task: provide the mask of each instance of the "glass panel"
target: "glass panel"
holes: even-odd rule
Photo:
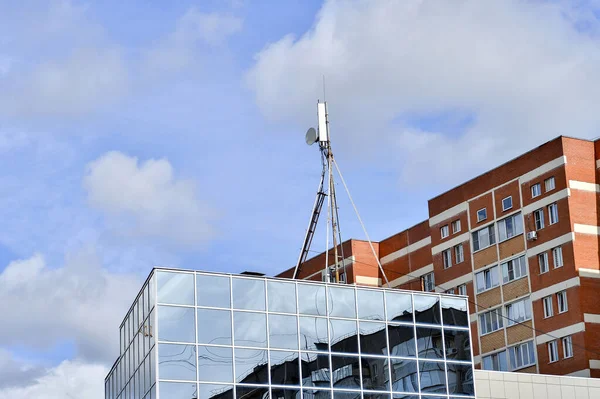
[[[265,281],[262,279],[258,279],[238,278],[234,277],[232,280],[233,300],[233,307],[237,309],[252,310],[265,310]]]
[[[332,355],[331,359],[332,369],[332,374],[333,386],[337,388],[360,389],[360,365],[358,356],[342,356]]]
[[[209,384],[199,384],[199,393],[198,398],[204,398],[209,399],[213,398],[226,399],[233,399],[233,386],[229,385]]]
[[[295,385],[299,387],[300,383],[299,357],[298,352],[276,351],[270,351],[270,362],[271,384],[282,385]]]
[[[369,322],[361,321],[359,322],[361,346],[361,353],[375,354],[382,355],[387,355],[387,346],[386,327],[385,323]]]
[[[197,319],[198,327],[197,331],[198,335],[198,343],[203,344],[212,344],[231,345],[231,312],[227,310],[201,309],[197,309]]]
[[[268,384],[268,358],[266,350],[252,349],[243,349],[235,348],[235,364],[236,382],[240,383],[261,384]]]
[[[231,348],[221,347],[198,346],[198,359],[199,381],[218,382],[233,382],[233,356]]]
[[[417,362],[413,360],[398,359],[392,358],[391,361],[392,390],[398,392],[419,392],[417,369]]]
[[[288,349],[298,349],[298,339],[297,320],[296,316],[279,315],[269,314],[269,342],[271,348]]]
[[[449,360],[458,360],[471,361],[471,350],[469,336],[469,331],[444,329],[444,333],[445,337],[446,357]]]
[[[414,395],[402,393],[392,393],[392,398],[395,399],[419,399],[419,397],[418,395]],[[422,398],[431,399],[428,397],[424,397]]]
[[[414,335],[414,330],[413,326],[395,325],[388,325],[388,329],[390,353],[391,356],[414,357],[416,356],[416,349]]]
[[[433,328],[417,328],[417,335],[418,357],[422,358],[437,359],[443,359],[444,357],[443,351],[442,334],[441,329]]]
[[[449,390],[451,394],[474,395],[474,391],[473,370],[471,365],[458,364],[454,363],[447,363],[448,371],[448,380]]]
[[[300,336],[300,345],[302,350],[311,350],[328,351],[328,341],[327,318],[308,317],[304,316],[299,318]]]
[[[336,399],[361,399],[361,393],[359,392],[345,391],[333,391],[333,398]]]
[[[158,339],[162,341],[181,342],[195,342],[195,325],[194,308],[188,308],[168,306],[158,306],[158,322],[159,324]]]
[[[296,288],[294,283],[275,281],[268,281],[267,286],[269,299],[268,302],[268,310],[272,312],[292,313],[296,313]]]
[[[358,353],[357,326],[355,320],[340,320],[330,319],[330,343],[332,352]]]
[[[330,303],[329,314],[334,317],[339,317],[356,318],[356,306],[354,288],[346,288],[329,286]]]
[[[446,374],[444,364],[444,362],[419,362],[420,380],[421,392],[447,394],[446,385]]]
[[[268,387],[241,386],[237,385],[236,388],[236,399],[269,399],[269,392]]]
[[[196,383],[182,383],[164,382],[160,382],[159,387],[159,394],[161,398],[186,398],[184,399],[197,397],[197,390]],[[130,398],[133,399],[133,397]]]
[[[441,324],[440,311],[439,296],[414,295],[415,322],[419,323],[434,324]]]
[[[197,306],[205,306],[225,308],[230,308],[230,278],[226,276],[222,276],[197,274],[196,278],[197,290]]]
[[[275,399],[300,399],[300,389],[285,389],[272,387],[272,398]]]
[[[358,308],[358,317],[361,319],[376,320],[385,321],[384,310],[384,296],[383,291],[375,290],[368,290],[361,289],[357,290]]]
[[[309,390],[303,390],[303,398],[306,399],[331,399],[331,394],[332,394],[330,390],[318,389],[320,390],[311,389]]]
[[[412,298],[410,294],[389,291],[385,291],[385,299],[387,315],[387,320],[391,321],[406,322],[413,323],[413,319]]]
[[[326,316],[325,285],[311,284],[298,284],[299,313],[304,314]]]
[[[301,353],[301,371],[302,385],[305,386],[326,387],[330,387],[330,379],[329,354]]]
[[[234,312],[234,338],[236,346],[267,347],[266,326],[266,314],[260,313],[238,312]]]
[[[159,357],[158,361],[159,365],[159,374],[161,379],[174,380],[187,380],[196,381],[196,351],[194,345],[160,344],[158,352]]]
[[[463,326],[468,327],[469,325],[469,318],[467,306],[467,300],[459,298],[454,298],[442,297],[442,313],[444,324],[445,325]]]
[[[388,368],[388,358],[377,358],[365,357],[361,357],[363,389],[368,390],[377,390],[390,391],[390,386]]]
[[[173,304],[194,305],[194,275],[189,273],[182,273],[159,271],[156,273],[157,277],[158,302],[163,303]]]

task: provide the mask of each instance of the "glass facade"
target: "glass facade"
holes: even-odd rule
[[[466,298],[453,296],[347,285],[235,275],[155,269],[121,327],[121,355],[106,379],[106,398],[110,399],[307,398],[311,399],[364,398],[447,399],[474,398],[473,369]],[[142,309],[136,314],[141,297]]]

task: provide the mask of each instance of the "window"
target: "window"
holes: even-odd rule
[[[552,249],[552,251],[554,264],[554,268],[558,268],[563,266],[563,262],[562,249],[561,247],[556,247]]]
[[[459,285],[457,288],[458,295],[462,295],[466,296],[467,294],[466,284],[461,284],[463,285]]]
[[[557,205],[558,204],[555,203],[548,205],[549,223],[549,226],[558,222],[558,210]]]
[[[543,253],[538,255],[538,260],[540,268],[540,274],[542,274],[548,272],[549,269],[548,264],[548,255],[547,253]]]
[[[501,312],[501,307],[496,309],[492,310],[482,314],[479,316],[482,334],[490,333],[498,330],[503,327],[503,320]]]
[[[545,179],[544,184],[545,182],[545,191],[547,192],[552,190],[555,189],[555,181],[554,177],[549,177],[551,178]]]
[[[458,264],[464,261],[464,257],[463,244],[459,244],[454,247],[455,257],[456,263]]]
[[[434,291],[435,287],[434,277],[434,273],[429,273],[423,276],[423,283],[424,291],[430,292]]]
[[[496,353],[482,358],[483,369],[485,370],[504,371],[508,371],[508,367],[506,357],[506,351],[503,351]]]
[[[503,241],[505,240],[523,233],[523,223],[521,213],[516,214],[501,220],[498,222],[499,236],[499,241]]]
[[[452,230],[453,234],[461,231],[461,224],[460,220],[456,220],[452,222]]]
[[[535,352],[533,341],[530,341],[525,343],[509,348],[509,353],[511,370],[514,370],[526,367],[535,364]]]
[[[514,302],[506,306],[507,325],[509,326],[531,319],[531,304],[529,298],[525,298],[525,299]]]
[[[499,285],[498,266],[494,266],[476,274],[476,278],[477,292],[478,293],[488,290],[495,287]]]
[[[452,265],[452,261],[451,250],[449,249],[442,252],[443,263],[444,269],[450,268]]]
[[[444,292],[447,294],[455,294],[455,289],[453,288],[449,289]]]
[[[494,226],[492,225],[472,233],[473,245],[474,251],[488,247],[491,245],[495,244],[495,237]]]
[[[549,363],[552,363],[558,361],[558,344],[557,340],[553,340],[553,341],[548,342],[547,346],[548,346],[549,359]]]
[[[526,263],[525,256],[521,256],[521,257],[513,259],[501,264],[503,275],[503,283],[507,283],[511,281],[516,280],[527,275],[527,268]]]
[[[535,226],[536,231],[544,228],[544,216],[543,209],[538,209],[533,212],[534,216]]]
[[[486,208],[484,208],[477,211],[477,222],[480,222],[486,219],[487,219],[487,213]]]
[[[541,299],[543,300],[544,316],[545,318],[552,317],[553,315],[553,307],[552,296],[548,296]]]
[[[449,226],[447,225],[443,225],[440,230],[442,239],[448,237],[449,235]]]
[[[539,183],[538,183],[531,186],[531,197],[534,198],[540,195],[541,195],[541,188]]]
[[[567,295],[566,291],[561,291],[556,294],[557,298],[558,308],[558,314],[563,313],[568,311],[568,304]]]
[[[511,209],[513,206],[512,200],[512,196],[508,196],[502,200],[502,205],[503,211],[505,211]]]
[[[572,337],[571,336],[567,336],[562,338],[563,351],[564,359],[573,357]]]

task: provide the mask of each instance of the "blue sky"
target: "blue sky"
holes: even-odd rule
[[[594,1],[388,1],[254,1],[248,0],[144,2],[58,0],[17,2],[0,0],[0,221],[0,310],[5,328],[0,329],[0,398],[28,398],[43,392],[45,397],[102,397],[103,374],[117,354],[118,325],[139,286],[153,265],[236,272],[252,270],[273,274],[293,265],[298,255],[320,174],[318,150],[304,145],[304,131],[315,124],[316,100],[323,98],[322,80],[325,75],[334,151],[372,238],[380,240],[426,218],[428,199],[559,134],[590,138],[599,136],[600,116],[595,108],[600,87],[597,5]],[[365,238],[346,198],[340,197],[342,237]],[[315,238],[314,250],[325,249],[324,231]]]

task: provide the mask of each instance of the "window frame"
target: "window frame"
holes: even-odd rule
[[[512,195],[511,195],[502,199],[502,210],[505,211],[512,209],[513,207]],[[505,206],[505,202],[506,200],[510,200],[510,204],[509,206]]]
[[[460,219],[457,219],[451,222],[452,226],[452,233],[455,234],[461,231],[461,223]]]
[[[563,290],[556,293],[557,301],[557,306],[558,314],[560,314],[568,312],[569,308],[568,307],[568,300],[567,291]],[[561,301],[563,306],[562,305],[563,310],[561,310]]]
[[[450,234],[449,233],[449,228],[448,223],[440,228],[440,233],[441,239],[447,238]]]
[[[539,231],[545,227],[544,212],[543,208],[540,208],[533,211],[534,223],[535,231]]]
[[[458,295],[462,295],[467,296],[467,285],[465,284],[460,284],[462,285],[458,285],[457,288]],[[460,292],[463,291],[463,286],[464,288],[464,294]]]
[[[527,261],[525,255],[521,255],[500,264],[502,271],[502,285],[518,280],[527,276],[528,272]],[[510,279],[509,264],[512,265],[514,278]],[[519,276],[517,277],[516,269],[519,271]],[[517,267],[513,266],[517,262],[519,263]]]
[[[481,365],[483,370],[494,371],[506,371],[505,372],[509,371],[509,363],[507,357],[507,353],[506,349],[498,352],[487,355],[482,357],[481,361]],[[490,363],[494,366],[496,363],[499,367],[497,369],[493,367],[491,369],[484,368],[485,359],[490,359]],[[500,367],[501,363],[500,359],[501,355],[504,359],[504,363],[507,369],[504,370]]]
[[[540,273],[540,275],[549,272],[550,269],[549,266],[548,252],[544,252],[537,255],[538,257],[538,261]],[[544,259],[544,262],[546,270],[544,271],[542,271],[542,264],[541,259]]]
[[[530,186],[531,198],[535,198],[541,196],[542,192],[540,183],[536,183]],[[536,191],[538,192],[537,195],[533,192]],[[536,188],[537,186],[537,190],[533,190]]]
[[[431,272],[423,275],[423,287],[426,293],[427,292],[434,292],[435,290],[435,277],[433,272]],[[430,290],[427,289],[428,280],[430,280],[429,282],[432,286]],[[427,278],[430,277],[430,279]]]
[[[480,314],[478,316],[480,326],[479,327],[481,332],[480,337],[495,332],[502,330],[504,327],[504,318],[502,312],[502,306],[500,306]],[[487,326],[486,315],[490,315],[490,325],[493,325],[492,317],[496,316],[495,317],[498,328],[494,330],[487,331],[487,328],[483,327]]]
[[[462,243],[454,246],[455,263],[458,264],[464,262],[464,248]],[[458,256],[460,253],[460,259],[459,256]],[[460,251],[459,249],[460,247]]]
[[[479,209],[476,214],[477,216],[477,223],[481,222],[485,220],[487,220],[487,211],[486,207]],[[482,210],[484,214],[483,217],[480,217],[480,212],[482,212]]]
[[[496,244],[496,235],[495,226],[493,223],[489,225],[472,232],[471,235],[471,239],[473,247],[473,253],[483,250],[492,246]],[[479,237],[479,233],[484,230],[488,231],[487,232],[488,240],[488,245],[483,247],[481,246]],[[475,249],[476,241],[479,248]],[[477,238],[475,241],[475,235]]]
[[[573,336],[569,335],[561,338],[563,349],[563,358],[566,359],[574,357],[573,345],[572,341],[572,337]],[[569,352],[568,353],[567,348],[569,348]]]
[[[509,363],[510,371],[514,371],[535,365],[536,361],[536,349],[533,343],[535,341],[531,340],[526,342],[520,343],[509,348]],[[534,359],[529,359],[529,363],[524,363],[518,366],[513,365],[512,360],[517,359],[517,355],[524,360],[524,347],[526,347],[528,356],[532,354]],[[513,356],[510,356],[512,352]]]
[[[558,209],[557,203],[555,202],[547,206],[549,218],[549,221],[548,226],[553,225],[559,222]],[[554,217],[556,219],[553,221]],[[555,211],[553,213],[552,209],[553,210]]]
[[[500,243],[519,236],[519,235],[523,234],[524,230],[523,221],[521,217],[521,212],[516,213],[497,221],[498,229],[498,242]],[[509,236],[509,232],[507,226],[507,222],[510,218],[512,226],[512,235]],[[505,238],[502,237],[502,231],[504,231]]]
[[[554,269],[556,269],[564,266],[564,260],[562,250],[562,246],[559,245],[559,246],[552,248],[553,264]],[[557,262],[557,259],[560,259],[560,263],[558,266]],[[557,254],[558,252],[559,256],[557,258]]]
[[[554,190],[556,187],[555,182],[555,178],[556,177],[552,176],[544,180],[545,192],[548,192]],[[548,183],[551,182],[552,187],[550,188],[548,188]]]
[[[542,300],[543,310],[544,314],[544,318],[549,318],[554,316],[553,304],[552,295],[548,295],[550,296],[543,297]]]
[[[505,314],[507,319],[507,323],[506,327],[508,327],[520,324],[533,319],[533,312],[530,297],[526,297],[509,303],[504,305]],[[520,303],[524,303],[523,308],[525,315],[525,319],[519,320],[515,317],[511,317],[509,309]]]
[[[558,340],[554,339],[556,340],[549,341],[547,344],[549,359],[549,363],[554,363],[559,361],[558,350]]]
[[[480,294],[487,291],[491,290],[500,286],[500,279],[498,275],[498,264],[488,268],[484,270],[475,273],[475,288],[476,294]],[[479,284],[479,280],[478,276],[482,275],[485,286],[485,288],[480,290]],[[496,269],[495,272],[497,280],[497,284],[495,286],[493,283],[493,275],[492,274],[494,269]],[[487,288],[488,275],[492,276],[489,278],[490,284]]]
[[[452,248],[451,250],[450,248],[443,251],[442,250],[442,254],[443,266],[444,270],[452,267]]]
[[[451,288],[447,290],[446,289],[445,293],[448,294],[454,295],[455,293],[455,288]]]

